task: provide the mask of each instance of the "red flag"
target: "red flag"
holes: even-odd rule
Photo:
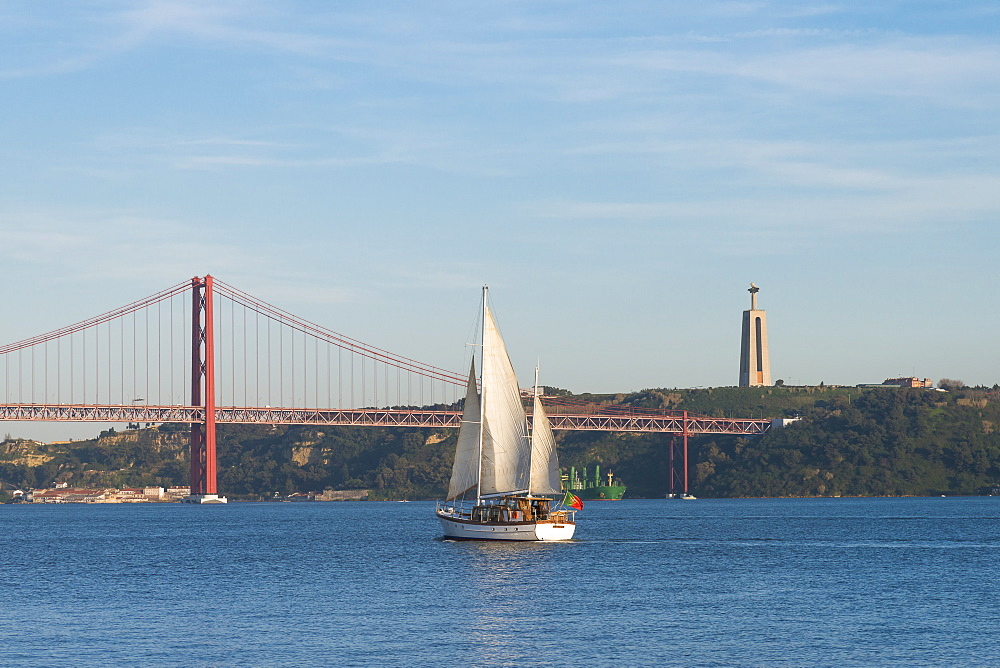
[[[577,496],[568,491],[567,491],[562,502],[562,504],[573,508],[577,510],[581,510],[584,508],[584,504],[582,500]]]

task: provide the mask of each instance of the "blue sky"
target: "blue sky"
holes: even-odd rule
[[[740,320],[750,280],[761,286],[760,305],[768,311],[773,376],[794,384],[876,382],[900,374],[992,384],[1000,380],[995,267],[1000,239],[1000,7],[994,2],[338,2],[104,2],[0,2],[0,256],[6,280],[0,341],[13,342],[99,313],[205,272],[329,328],[425,362],[460,370],[481,284],[488,282],[509,349],[523,379],[540,357],[544,382],[580,392],[736,384]]]

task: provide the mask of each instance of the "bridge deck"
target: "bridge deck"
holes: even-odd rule
[[[216,423],[357,426],[441,427],[454,429],[460,425],[461,413],[456,411],[391,409],[295,409],[289,408],[219,407],[216,411]],[[770,419],[713,418],[674,412],[662,414],[549,414],[552,429],[621,432],[760,435],[770,428]],[[5,404],[0,404],[0,421],[64,421],[142,423],[199,423],[204,421],[204,408],[188,406]]]

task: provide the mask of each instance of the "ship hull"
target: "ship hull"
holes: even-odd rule
[[[613,486],[603,485],[584,489],[576,489],[570,490],[573,494],[585,501],[604,500],[621,500],[626,489],[626,486],[615,485]]]
[[[530,541],[563,541],[572,539],[575,530],[575,523],[566,521],[558,523],[550,521],[530,522],[477,522],[452,516],[440,512],[436,514],[441,524],[445,537],[450,539],[465,540]]]

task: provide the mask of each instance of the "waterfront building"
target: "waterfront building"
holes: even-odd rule
[[[895,386],[907,388],[933,388],[934,382],[928,378],[921,379],[917,377],[902,377],[900,378],[888,378],[881,384],[889,386]]]
[[[31,503],[103,503],[107,502],[110,490],[92,489],[81,489],[64,487],[56,489],[50,489],[32,490],[29,494]]]

